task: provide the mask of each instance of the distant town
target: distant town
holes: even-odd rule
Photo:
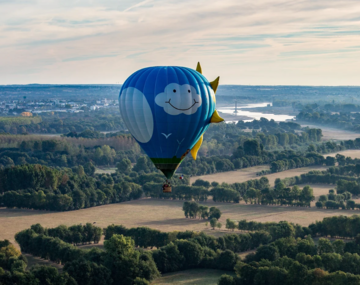
[[[93,111],[104,108],[110,108],[118,105],[118,100],[110,100],[105,98],[100,100],[92,101],[72,101],[55,99],[53,100],[28,100],[25,98],[22,100],[18,100],[0,101],[0,114],[3,116],[31,116],[35,114],[48,113],[62,113],[66,112],[73,113],[78,113],[86,111]]]

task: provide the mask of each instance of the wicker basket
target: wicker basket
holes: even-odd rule
[[[172,191],[172,187],[170,186],[165,186],[163,189],[163,193],[171,193]]]

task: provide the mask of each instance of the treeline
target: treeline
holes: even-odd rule
[[[142,185],[148,182],[153,182],[158,183],[163,180],[161,173],[141,174],[135,173],[130,177],[123,173],[118,172],[111,175],[107,174],[98,174],[93,177],[86,174],[84,168],[80,166],[70,169],[64,168],[60,170],[58,169],[40,165],[22,165],[0,170],[0,204],[9,208],[25,208],[32,209],[61,211],[74,210],[112,203],[117,203],[140,198],[143,194]],[[178,179],[174,179],[173,184],[189,183],[187,179],[182,180]]]
[[[159,247],[168,245],[177,240],[186,240],[202,247],[207,247],[213,251],[222,250],[230,250],[234,252],[242,252],[253,249],[262,244],[267,244],[272,241],[272,236],[267,232],[263,231],[259,231],[243,234],[227,234],[217,238],[211,235],[208,235],[202,232],[184,231],[186,232],[163,232],[145,227],[134,228],[128,229],[121,225],[111,225],[104,229],[105,236],[105,240],[109,239],[113,236],[119,234],[130,237],[135,241],[135,245],[146,248],[147,247]]]
[[[270,162],[290,158],[297,157],[300,155],[292,151],[268,152],[263,149],[263,145],[256,140],[253,139],[247,140],[233,152],[232,156],[222,156],[200,157],[195,161],[188,159],[182,163],[181,170],[184,174],[197,175],[209,174],[217,172],[231,171],[236,169],[240,169],[258,165],[272,163]]]
[[[16,234],[15,238],[21,248],[22,252],[28,253],[56,263],[64,264],[64,272],[71,276],[75,281],[74,285],[99,284],[107,285],[116,284],[132,285],[135,284],[147,284],[160,275],[152,256],[151,252],[141,252],[134,249],[134,241],[130,238],[119,235],[114,235],[108,240],[104,242],[104,250],[94,248],[90,250],[84,250],[76,247],[59,239],[42,234],[38,234],[30,228]]]
[[[286,186],[309,183],[310,184],[322,183],[327,184],[333,184],[337,185],[337,194],[342,194],[345,192],[349,192],[353,195],[360,195],[360,188],[359,183],[360,177],[360,164],[349,164],[351,165],[337,166],[333,166],[327,169],[322,171],[316,170],[305,173],[299,176],[289,177],[281,180],[276,178],[275,183],[276,186],[279,182],[280,183]]]
[[[86,223],[85,225],[74,225],[70,227],[64,226],[66,225],[61,225],[55,228],[45,228],[38,224],[32,225],[31,228],[35,233],[61,239],[65,242],[70,243],[75,245],[82,244],[88,244],[92,242],[97,243],[100,241],[102,234],[102,229],[90,223]]]
[[[333,112],[359,112],[360,110],[360,105],[356,104],[348,103],[343,104],[339,103],[328,103],[321,106],[320,105],[320,109]]]
[[[282,183],[277,183],[275,188],[270,188],[269,181],[265,176],[256,180],[251,180],[241,183],[228,184],[224,183],[211,189],[210,192],[215,202],[230,202],[239,203],[242,199],[245,203],[267,205],[282,205],[306,207],[310,207],[310,203],[314,200],[313,189],[308,186],[304,186],[301,190],[297,185],[291,188],[287,187]]]
[[[125,158],[130,159],[134,164],[141,153],[139,147],[129,135],[122,135],[114,137],[95,139],[85,139],[69,138],[53,139],[35,138],[32,136],[18,136],[0,135],[0,146],[3,146],[0,150],[0,167],[7,167],[29,163],[32,164],[41,164],[49,166],[70,167],[81,165],[91,162],[99,166],[115,165]]]
[[[237,277],[223,275],[220,279],[218,284],[251,284],[255,285],[266,284],[289,284],[289,282],[296,284],[346,284],[356,284],[360,283],[360,216],[351,216],[353,217],[338,216],[327,218],[303,228],[307,234],[306,238],[300,237],[296,239],[294,233],[285,237],[279,238],[268,244],[258,247],[255,253],[250,254],[242,261],[238,261],[234,268]],[[260,229],[268,231],[275,226],[280,226],[284,222],[276,223],[265,223],[247,222],[241,221],[242,227],[251,230]],[[356,238],[352,241],[348,242],[339,239],[332,242],[328,239],[320,238],[316,245],[309,234],[314,236],[318,235],[323,236],[329,236],[337,238]]]
[[[270,164],[270,172],[272,173],[279,172],[287,170],[296,168],[312,166],[313,165],[322,165],[326,162],[323,156],[317,153],[308,153],[304,156],[303,155],[293,156],[286,159],[274,161]]]
[[[358,132],[360,129],[360,113],[353,113],[348,111],[344,112],[336,113],[340,111],[339,110],[335,113],[331,112],[319,111],[321,112],[313,111],[308,111],[304,110],[299,113],[296,117],[297,120],[302,121],[318,124],[327,125],[336,128]]]
[[[103,250],[96,248],[89,250],[80,249],[63,241],[59,238],[47,236],[45,230],[43,234],[40,226],[35,224],[32,228],[17,233],[15,237],[23,252],[59,263],[64,264],[64,272],[73,278],[79,285],[92,284],[123,284],[127,285],[140,284],[147,284],[162,273],[173,272],[187,269],[204,268],[213,269],[232,270],[239,258],[234,252],[239,252],[255,248],[262,244],[268,244],[271,240],[271,236],[266,232],[258,232],[241,235],[228,235],[217,238],[200,233],[186,232],[163,233],[161,238],[160,232],[145,228],[127,229],[121,226],[110,226],[104,230],[106,237]],[[144,251],[134,246],[158,246],[158,249],[153,251]],[[157,235],[158,239],[150,239]]]
[[[105,235],[104,250],[96,248],[89,250],[80,249],[55,237],[48,236],[49,230],[37,225],[16,235],[16,239],[23,251],[64,265],[64,274],[73,280],[73,284],[147,284],[161,273],[174,272],[181,270],[198,268],[234,270],[237,275],[236,277],[225,275],[219,280],[219,284],[288,284],[291,280],[295,284],[332,284],[335,279],[340,282],[354,282],[360,278],[354,274],[360,274],[360,237],[360,216],[346,217],[336,217],[326,218],[307,227],[303,227],[285,222],[273,223],[259,223],[240,221],[239,226],[249,231],[260,230],[243,234],[231,234],[216,238],[205,234],[187,231],[166,233],[142,227],[130,229],[120,226],[111,225],[104,230]],[[338,240],[332,242],[321,237],[316,245],[310,235],[326,235],[334,237],[350,237],[355,239],[349,242]],[[256,248],[255,253],[249,254],[242,261],[235,252],[245,251]],[[154,251],[143,251],[142,247],[159,247]],[[313,283],[322,281],[327,283]]]
[[[199,155],[208,157],[209,156],[230,155],[235,151],[238,146],[242,146],[245,141],[251,139],[255,139],[264,146],[264,150],[271,151],[288,149],[288,148],[296,150],[306,149],[309,143],[317,144],[320,140],[322,135],[320,129],[309,130],[308,128],[302,130],[299,124],[292,122],[282,122],[278,123],[273,120],[270,121],[262,117],[260,120],[254,120],[251,122],[246,122],[240,121],[236,124],[223,124],[211,125],[204,135],[204,141],[200,150],[199,151]],[[252,128],[252,132],[245,131]]]
[[[330,194],[325,195],[321,195],[316,203],[316,207],[318,208],[335,209],[351,209],[353,210],[360,207],[360,205],[356,204],[355,201],[351,200],[352,196],[352,194],[351,193],[346,191],[341,194],[335,194],[335,190],[330,188],[329,193]]]
[[[300,176],[286,178],[282,180],[278,179],[275,181],[276,187],[281,184],[282,186],[287,185],[287,186],[296,184],[311,183],[311,184],[320,183],[334,184],[337,186],[336,189],[337,195],[334,190],[330,190],[328,195],[321,195],[316,203],[316,207],[321,208],[331,209],[335,209],[360,210],[360,204],[351,199],[353,195],[360,195],[360,189],[359,178],[357,177],[330,173],[329,169],[325,171],[311,171],[307,173]],[[344,168],[354,170],[358,167],[354,165],[349,165],[342,167],[332,167],[331,171],[336,170],[340,173],[347,173],[342,171]]]
[[[0,284],[9,285],[15,284],[20,285],[35,285],[39,284],[56,285],[77,285],[76,281],[66,273],[59,273],[58,268],[47,266],[33,266],[30,270],[26,270],[28,266],[27,258],[7,240],[0,240]],[[103,283],[97,283],[100,284],[106,285]]]
[[[268,222],[264,223],[253,221],[240,220],[237,225],[237,229],[244,231],[267,231],[272,236],[273,240],[288,237],[303,238],[314,233],[312,231],[309,227],[304,227],[298,224],[290,223],[285,221],[275,222]]]
[[[103,111],[79,113],[58,113],[55,115],[52,114],[48,115],[44,113],[40,116],[35,116],[30,118],[18,117],[6,117],[0,120],[0,133],[23,134],[29,133],[54,134],[61,134],[73,132],[81,132],[86,130],[99,131],[117,131],[125,129],[121,116],[118,113],[118,109],[112,112],[106,111],[108,112]]]
[[[266,223],[252,221],[240,220],[238,226],[240,230],[255,231],[265,231],[270,232],[273,227],[277,227],[287,233],[287,234],[281,237],[290,237],[292,236],[296,238],[300,237],[303,238],[309,235],[313,237],[319,236],[324,237],[339,238],[346,239],[344,238],[356,239],[360,237],[360,215],[347,216],[339,215],[341,216],[326,217],[321,221],[317,221],[311,224],[307,228],[299,225],[282,221],[280,222],[264,222]],[[276,235],[274,235],[274,239],[277,239]]]
[[[360,256],[346,251],[344,242],[339,240],[332,243],[327,239],[320,239],[317,246],[311,238],[300,240],[296,240],[292,238],[278,240],[269,245],[265,245],[258,248],[254,254],[248,255],[244,261],[240,261],[235,265],[234,270],[237,276],[222,275],[218,284],[222,285],[251,284],[249,285],[272,284],[297,284],[302,285],[325,284],[360,284]]]
[[[324,164],[330,166],[335,164],[336,160],[331,157],[323,158],[319,153],[325,154],[330,152],[334,152],[349,149],[360,149],[360,139],[343,141],[339,144],[334,142],[328,142],[320,144],[313,144],[307,145],[305,150],[297,152],[292,150],[274,151],[270,152],[264,150],[264,145],[256,139],[246,139],[233,151],[231,156],[227,155],[206,157],[201,156],[195,161],[189,158],[183,161],[180,171],[186,174],[194,176],[234,170],[264,164],[270,164],[274,162],[273,167],[273,171],[280,171],[288,169],[310,165],[320,165]],[[339,157],[338,161],[341,166],[342,161]],[[347,162],[350,159],[346,158]],[[239,145],[237,142],[235,145]]]
[[[191,202],[184,202],[183,207],[184,214],[186,218],[194,218],[196,219],[198,215],[200,219],[208,219],[210,220],[214,218],[217,220],[220,219],[222,213],[221,212],[217,207],[210,207],[210,209],[206,206],[200,205],[193,201],[189,201]]]
[[[360,233],[360,215],[354,215],[350,217],[340,215],[340,216],[327,217],[320,221],[313,223],[309,226],[313,235],[328,236],[339,238],[356,238]]]

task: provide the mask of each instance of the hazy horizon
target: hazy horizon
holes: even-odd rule
[[[91,86],[110,85],[108,86],[117,85],[123,85],[123,83],[29,83],[19,84],[13,83],[15,84],[0,84],[1,87],[12,86],[27,86],[38,85],[59,86],[81,86],[79,85]],[[276,85],[272,85],[266,84],[268,85],[258,84],[222,84],[218,86],[221,88],[221,86],[248,86],[253,87],[257,86],[272,87],[331,87],[345,87],[343,88],[349,87],[360,88],[360,85],[294,85],[288,85],[282,84]]]

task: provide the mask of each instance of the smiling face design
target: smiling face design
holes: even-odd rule
[[[182,114],[189,115],[194,114],[201,105],[202,101],[201,97],[193,86],[187,84],[181,85],[175,83],[171,83],[166,86],[164,92],[158,94],[155,98],[155,103],[161,107],[163,107],[165,112],[171,115],[177,115]]]

